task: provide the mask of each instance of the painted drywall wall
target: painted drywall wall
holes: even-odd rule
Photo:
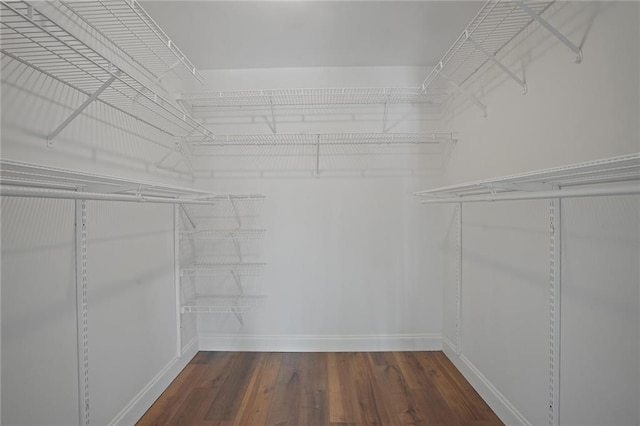
[[[91,422],[98,424],[109,424],[176,356],[175,297],[173,267],[173,211],[171,206],[105,202],[87,202],[88,234],[89,389]],[[2,212],[2,283],[3,297],[2,337],[4,344],[2,374],[4,406],[2,422],[8,424],[42,425],[78,423],[78,381],[76,324],[74,202],[63,200],[40,200],[3,197]]]
[[[540,27],[533,27],[516,40],[502,60],[515,70],[525,70],[529,91],[524,97],[516,84],[494,67],[470,87],[488,107],[488,118],[483,118],[479,110],[460,99],[444,123],[460,132],[460,140],[448,165],[447,181],[455,183],[598,159],[639,151],[639,108],[638,3],[619,2],[556,2],[546,15],[550,22],[584,49],[584,62],[575,65],[573,53]],[[637,424],[640,420],[636,407],[639,395],[638,318],[638,239],[638,197],[563,201],[562,322],[560,424]],[[487,379],[483,387],[503,399],[507,420],[540,424],[548,422],[549,354],[549,283],[548,200],[463,205],[462,357]],[[455,343],[456,302],[455,271],[447,270],[445,276],[444,332],[446,340]],[[445,252],[445,268],[454,265],[450,252]],[[607,364],[605,374],[596,371]]]
[[[182,359],[176,359],[176,322],[173,238],[173,212],[170,206],[90,202],[88,215],[89,355],[89,387],[91,423],[106,424],[113,420],[132,423],[144,411],[181,368]],[[78,389],[76,331],[74,202],[16,199],[3,197],[2,216],[2,357],[2,424],[78,424]],[[92,104],[57,136],[53,148],[46,148],[45,138],[85,100],[86,96],[4,55],[2,59],[2,158],[107,175],[190,186],[183,176],[156,167],[155,163],[175,146],[172,138],[100,103]]]
[[[2,359],[2,423],[20,425],[56,424],[56,425],[78,424],[78,387],[76,334],[74,240],[73,228],[74,218],[74,206],[73,201],[2,198],[2,341],[3,354]]]
[[[229,345],[233,348],[275,350],[369,350],[440,347],[441,299],[438,214],[419,208],[411,193],[429,182],[438,182],[443,156],[439,154],[437,167],[429,164],[430,157],[403,153],[385,159],[388,170],[381,169],[380,156],[334,152],[320,158],[319,171],[313,155],[290,158],[291,153],[260,152],[264,158],[254,159],[244,152],[240,158],[250,167],[234,178],[198,179],[196,184],[225,192],[256,192],[266,195],[256,226],[266,229],[258,259],[267,262],[262,274],[250,283],[250,291],[268,296],[264,306],[245,314],[245,323],[242,328],[233,315],[222,316],[206,315],[200,317],[198,326],[202,347],[213,348]],[[278,69],[219,71],[202,71],[213,90],[248,90],[298,88],[416,86],[429,70],[407,67],[364,68]],[[276,111],[277,133],[381,132],[384,108],[376,106],[366,111],[344,108],[338,111],[316,111],[310,108],[301,112]],[[419,109],[391,112],[397,122],[393,132],[435,131],[435,117]],[[230,121],[216,117],[206,118],[217,133],[271,133],[270,125],[263,120]],[[198,284],[201,293],[234,290],[232,283],[224,283],[217,290],[202,279]],[[235,159],[216,159],[214,172],[234,165]],[[270,154],[279,157],[268,164]]]
[[[92,423],[105,424],[111,421],[159,371],[176,356],[175,299],[173,257],[173,208],[169,205],[138,204],[94,201],[87,205],[88,258],[87,265],[90,282],[89,308],[90,316],[90,395],[95,404],[91,410]]]

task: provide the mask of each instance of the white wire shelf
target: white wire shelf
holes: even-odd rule
[[[418,87],[398,88],[311,88],[241,91],[220,91],[182,92],[179,99],[187,103],[195,111],[200,108],[258,107],[311,106],[391,104],[438,104],[442,101],[437,93],[425,93]]]
[[[267,296],[261,295],[225,295],[207,296],[199,295],[182,305],[182,313],[244,313],[261,306],[265,303]]]
[[[180,232],[180,239],[193,240],[203,239],[205,240],[228,239],[249,240],[262,238],[266,230],[262,229],[220,229],[216,230],[207,230],[185,231]]]
[[[482,68],[486,64],[494,61],[496,54],[535,20],[526,10],[519,5],[523,4],[539,17],[554,1],[535,1],[529,2],[489,0],[445,54],[438,64],[425,79],[420,87],[425,92],[438,92],[449,89],[452,84],[460,87]],[[519,83],[524,84],[515,74],[511,73],[511,77],[519,79]],[[505,72],[510,73],[502,63],[500,66]]]
[[[158,81],[173,71],[182,78],[193,78],[204,85],[204,78],[192,63],[153,19],[147,13],[136,0],[103,0],[99,1],[61,1],[61,3],[94,29],[103,35],[124,51],[137,63],[151,74]]]
[[[193,138],[188,138],[188,143],[194,147],[208,147],[263,146],[314,146],[319,145],[323,146],[332,145],[396,145],[419,144],[438,144],[455,141],[453,133],[301,133],[299,134],[261,134],[239,135],[217,135],[213,141],[199,141]],[[197,151],[192,154],[197,157]]]
[[[213,138],[212,132],[187,115],[176,106],[121,70],[112,65],[107,59],[28,3],[19,1],[17,2],[1,2],[1,13],[0,50],[2,54],[29,66],[57,81],[75,89],[88,96],[88,100],[70,118],[51,134],[48,139],[52,139],[78,114],[93,100],[102,102],[152,127],[173,137],[198,136],[207,139]]]
[[[4,196],[79,199],[150,202],[180,204],[198,204],[211,205],[219,201],[222,195],[199,190],[155,183],[107,176],[8,160],[0,160],[0,194]]]
[[[181,276],[225,276],[231,274],[235,274],[239,276],[254,276],[259,274],[266,265],[267,264],[258,262],[254,263],[247,263],[233,262],[231,263],[221,263],[199,264],[185,267],[181,269]]]
[[[530,199],[640,194],[640,153],[636,153],[593,161],[520,174],[416,192],[415,195],[424,198],[422,203],[448,203]]]

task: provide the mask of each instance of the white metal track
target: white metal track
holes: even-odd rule
[[[102,34],[117,46],[128,54],[130,58],[149,72],[157,81],[169,73],[174,72],[182,78],[193,78],[204,85],[204,78],[191,62],[171,39],[147,13],[136,0],[101,0],[99,1],[61,1],[61,3],[93,28]]]
[[[550,238],[550,248],[549,267],[550,277],[549,324],[550,336],[549,349],[549,426],[555,426],[559,425],[560,406],[560,385],[561,349],[561,199],[555,199],[549,202]]]
[[[17,0],[17,2],[2,2],[0,12],[2,16],[0,33],[2,54],[19,61],[87,95],[137,119],[142,122],[174,137],[197,135],[203,138],[212,138],[212,133],[169,101],[157,94],[134,78],[117,68],[108,60],[84,42],[76,37],[28,3]],[[104,85],[111,80],[110,84]]]
[[[75,203],[75,253],[76,273],[75,277],[76,285],[77,340],[78,360],[78,379],[79,413],[79,425],[89,425],[90,419],[89,376],[89,353],[88,330],[88,287],[87,264],[87,216],[86,201],[78,199]]]
[[[462,204],[457,204],[456,209],[456,289],[456,354],[461,356],[463,343],[462,338],[463,313],[462,304],[463,271],[463,260],[462,255],[463,251],[462,240]]]

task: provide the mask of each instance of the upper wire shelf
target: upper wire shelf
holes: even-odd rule
[[[260,134],[238,135],[216,135],[215,140],[201,141],[196,138],[188,138],[187,142],[194,147],[201,146],[224,147],[245,146],[265,146],[284,145],[288,146],[305,145],[381,145],[412,144],[438,144],[455,141],[452,133],[313,133],[283,134]]]
[[[104,200],[151,202],[182,204],[202,204],[209,205],[214,204],[220,199],[221,195],[199,190],[155,183],[107,176],[8,160],[0,160],[0,195],[7,196]]]
[[[1,13],[0,50],[2,54],[21,62],[54,79],[83,93],[89,97],[88,101],[98,100],[162,132],[174,137],[198,136],[204,139],[213,139],[212,132],[179,109],[177,106],[157,94],[134,78],[114,66],[110,61],[26,2],[1,2]],[[49,138],[54,138],[59,130],[57,129]],[[83,104],[77,112],[87,106]],[[65,122],[62,127],[69,123]]]
[[[136,0],[102,0],[98,1],[61,1],[61,3],[94,29],[101,33],[124,51],[137,63],[145,69],[157,80],[174,71],[182,78],[193,78],[204,85],[204,78],[191,62],[171,39],[149,15]]]
[[[489,0],[466,28],[423,82],[420,87],[426,93],[447,90],[452,83],[458,87],[463,85],[487,63],[494,60],[496,54],[535,20],[527,10],[538,16],[548,9],[555,1],[536,1],[530,2]],[[500,65],[503,70],[519,80],[526,91],[526,84],[502,65]]]
[[[503,199],[552,198],[568,196],[627,195],[640,193],[640,185],[624,185],[613,188],[609,185],[602,185],[586,189],[585,185],[637,183],[640,179],[640,153],[636,153],[588,162],[530,172],[526,173],[456,185],[416,192],[415,195],[426,198],[421,202],[428,203],[477,201],[490,201]]]
[[[200,108],[251,107],[314,106],[384,104],[400,104],[404,103],[417,104],[432,104],[441,102],[438,95],[434,93],[425,94],[419,87],[406,87],[404,88],[309,88],[270,90],[185,92],[181,93],[179,100],[186,102],[195,111]]]

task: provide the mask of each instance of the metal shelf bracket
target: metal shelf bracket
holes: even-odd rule
[[[491,61],[510,77],[519,84],[522,88],[524,94],[526,94],[528,90],[526,82],[520,78],[508,68],[501,62],[497,59],[495,55],[489,52],[472,38],[470,36],[468,30],[465,30],[464,36],[466,40],[472,44],[477,50],[481,52]]]
[[[444,79],[454,88],[460,93],[468,99],[472,101],[477,107],[481,109],[483,113],[483,117],[487,117],[487,109],[485,105],[477,99],[477,97],[472,94],[468,92],[450,78],[446,74],[442,73],[443,65],[441,61],[435,68],[436,73]],[[423,87],[423,91],[427,89]]]
[[[110,78],[106,81],[82,104],[62,123],[51,133],[46,138],[47,147],[52,148],[55,137],[65,128],[84,110],[92,103],[97,100],[101,93],[110,86],[121,73],[122,71],[118,70],[112,74]]]
[[[521,0],[516,0],[515,4],[537,22],[550,32],[577,55],[575,63],[581,63],[583,59],[583,53],[581,48],[569,40],[565,35],[561,33],[547,21],[534,11]]]

